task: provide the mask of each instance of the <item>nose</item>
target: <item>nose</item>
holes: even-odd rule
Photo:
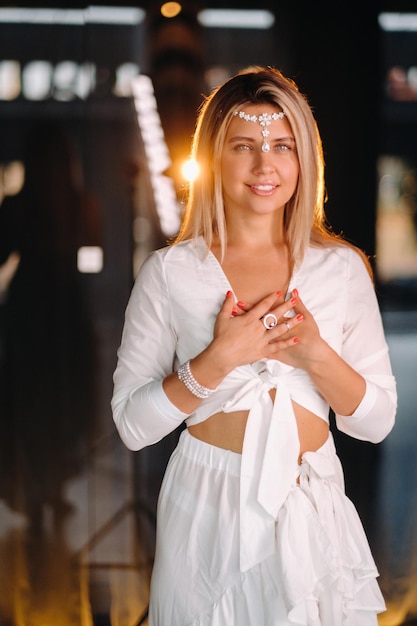
[[[270,152],[265,152],[261,150],[256,152],[256,156],[253,168],[255,172],[260,173],[267,173],[271,172],[275,170],[275,166],[273,156]]]

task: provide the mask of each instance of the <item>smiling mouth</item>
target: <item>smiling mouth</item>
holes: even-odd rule
[[[271,191],[277,188],[277,185],[251,185],[251,188],[256,190],[263,191]]]

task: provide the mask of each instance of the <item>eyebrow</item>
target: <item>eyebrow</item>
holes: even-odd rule
[[[258,138],[242,136],[232,136],[228,141],[230,143],[242,141],[254,143],[258,141],[262,141],[262,138]],[[285,137],[280,137],[268,140],[269,143],[277,143],[286,141],[290,141],[295,143],[295,138],[291,136],[283,136]]]

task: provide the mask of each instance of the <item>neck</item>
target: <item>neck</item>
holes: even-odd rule
[[[260,219],[244,220],[237,222],[227,223],[227,238],[228,246],[243,246],[247,249],[256,250],[258,249],[263,250],[274,248],[286,248],[286,241],[284,228],[282,219],[277,219],[277,216],[261,216]]]

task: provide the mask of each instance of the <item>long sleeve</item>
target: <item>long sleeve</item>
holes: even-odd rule
[[[176,337],[171,321],[171,304],[163,268],[162,255],[153,252],[142,266],[134,284],[125,315],[125,321],[116,369],[114,375],[114,389],[111,403],[113,414],[113,418],[121,438],[127,447],[135,451],[157,442],[174,429],[185,419],[186,415],[177,409],[168,399],[162,388],[162,380],[173,371],[176,348]]]
[[[355,252],[351,252],[347,282],[346,301],[346,318],[344,326],[341,356],[366,379],[366,391],[361,403],[351,416],[336,415],[336,423],[339,430],[358,439],[377,443],[383,440],[394,426],[397,404],[396,383],[392,373],[387,343],[385,339],[381,316],[373,285],[361,258]]]
[[[206,400],[190,415],[182,413],[168,399],[162,388],[162,380],[175,369],[176,364],[200,353],[210,342],[217,312],[230,285],[214,257],[206,253],[205,242],[189,244],[184,243],[150,254],[139,272],[126,311],[125,322],[114,379],[114,391],[112,401],[113,417],[121,438],[129,449],[137,450],[157,442],[185,420],[188,424],[199,423],[217,411],[244,385],[246,373],[253,371],[250,365],[238,368],[224,379],[216,394]],[[322,335],[330,344],[366,381],[366,393],[355,413],[350,416],[336,415],[337,428],[353,437],[374,442],[381,441],[393,427],[396,410],[396,390],[374,287],[361,258],[355,251],[344,246],[335,248],[310,248],[301,268],[293,278],[293,286],[299,288],[304,300],[318,323]],[[286,372],[286,385],[293,400],[327,420],[328,405],[311,383],[307,374],[299,369]],[[252,408],[248,395],[246,410]]]

